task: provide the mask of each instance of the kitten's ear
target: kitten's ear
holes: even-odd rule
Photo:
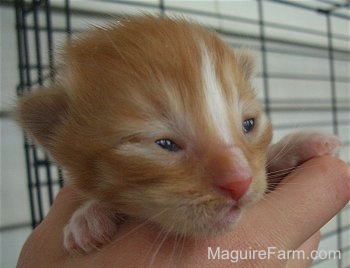
[[[245,76],[246,79],[249,80],[251,79],[255,71],[255,56],[250,51],[246,50],[239,50],[235,55],[238,65],[243,72]]]
[[[67,94],[60,86],[55,86],[49,89],[43,89],[27,94],[19,101],[16,112],[17,120],[22,127],[46,149],[50,152],[53,149],[55,141],[55,136],[59,127],[67,116],[69,105],[69,99]]]

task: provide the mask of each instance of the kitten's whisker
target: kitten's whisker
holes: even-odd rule
[[[290,138],[283,146],[279,151],[277,154],[275,154],[273,158],[268,160],[266,164],[266,168],[268,168],[270,165],[272,163],[280,158],[282,158],[290,149],[290,147],[287,151],[286,149],[290,142]],[[272,146],[277,146],[275,145],[269,145]],[[268,154],[269,156],[269,151]]]
[[[155,238],[151,246],[147,252],[146,256],[144,257],[147,259],[149,255],[150,255],[153,250],[154,247],[157,243],[159,238],[160,239],[161,239],[161,235],[165,232],[165,229],[162,227],[159,231],[157,236]]]
[[[267,172],[266,175],[269,175],[277,173],[284,171],[287,171],[292,170],[298,167],[296,166],[294,167],[293,167],[282,169],[275,171]]]
[[[185,234],[181,234],[180,237],[181,239],[182,237],[182,244],[179,256],[179,258],[180,260],[183,253],[184,245],[185,245],[186,235]]]
[[[273,188],[268,190],[273,190],[279,185],[281,185],[285,177],[286,177],[291,174],[294,170],[298,170],[298,171],[310,168],[311,167],[316,167],[320,165],[315,164],[317,165],[313,165],[306,167],[301,167],[299,166],[291,168],[290,172],[289,169],[285,169],[277,172],[281,172],[279,173],[275,172],[275,174],[271,175],[267,175],[267,182],[268,188],[274,187]],[[267,193],[269,192],[267,191],[266,191]]]
[[[129,235],[133,233],[141,228],[146,225],[153,221],[154,219],[158,217],[164,213],[169,210],[169,208],[165,208],[165,209],[161,211],[155,215],[145,220],[137,226],[120,237],[112,242],[112,243],[116,243],[123,239]]]
[[[159,245],[153,255],[151,260],[150,265],[149,267],[153,267],[153,263],[154,263],[157,256],[161,248],[168,237],[172,230],[172,228],[171,228],[167,230],[164,235],[163,239],[161,240]]]
[[[281,158],[287,154],[297,143],[298,141],[298,137],[299,139],[303,138],[301,136],[297,136],[296,140],[295,137],[289,137],[284,145],[276,155],[271,159],[267,162],[266,167],[267,169],[271,164],[272,162],[276,161],[280,158]],[[289,147],[286,151],[286,148],[288,145]],[[270,145],[272,146],[276,146],[277,142],[275,145]],[[294,142],[293,143],[293,144],[290,143]],[[293,135],[292,133],[291,135]],[[292,146],[289,146],[290,145]],[[268,154],[269,156],[269,153]]]
[[[176,254],[176,250],[178,241],[178,234],[176,231],[175,235],[172,251],[171,255],[168,262],[168,266],[171,267],[173,263],[175,266],[176,261],[175,254]],[[172,229],[174,227],[173,225]]]
[[[290,173],[294,170],[302,170],[307,169],[311,167],[316,167],[321,165],[315,164],[314,165],[310,165],[306,167],[303,167],[297,166],[285,169],[282,169],[274,172],[274,173],[278,173],[279,172],[291,170],[291,171],[288,172]],[[271,175],[269,174],[276,175],[281,175],[279,174],[272,174],[272,171],[271,173],[267,173],[267,175]]]
[[[303,185],[303,183],[286,182],[280,181],[282,182],[272,182],[268,184],[270,185]]]

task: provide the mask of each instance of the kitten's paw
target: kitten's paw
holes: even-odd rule
[[[319,132],[312,131],[304,132],[298,132],[291,135],[290,139],[292,139],[293,146],[296,148],[292,149],[296,156],[296,164],[300,164],[314,157],[330,154],[334,154],[336,150],[340,147],[341,143],[339,139],[335,136],[331,134],[327,134]]]
[[[286,136],[277,143],[270,146],[268,154],[268,176],[270,180],[277,181],[282,177],[286,176],[293,168],[314,157],[325,155],[333,155],[340,146],[341,144],[340,140],[335,135],[314,131],[297,131]]]
[[[69,222],[64,229],[64,248],[71,253],[78,252],[83,253],[87,253],[99,248],[108,243],[112,240],[117,230],[119,220],[116,211],[105,206],[98,202],[90,201],[85,204],[74,213]]]

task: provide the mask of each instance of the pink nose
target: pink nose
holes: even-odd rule
[[[242,180],[232,181],[224,185],[220,185],[219,188],[227,192],[229,192],[233,200],[237,201],[247,192],[250,185],[252,181],[252,177],[245,179]]]

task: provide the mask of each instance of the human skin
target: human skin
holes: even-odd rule
[[[70,187],[64,187],[59,193],[49,213],[42,223],[34,230],[27,240],[23,248],[18,261],[18,268],[31,267],[152,267],[289,267],[309,267],[312,260],[281,260],[274,256],[270,259],[263,259],[243,260],[235,264],[228,260],[217,260],[208,259],[208,247],[232,250],[260,249],[265,251],[269,247],[275,247],[279,250],[300,249],[305,250],[306,256],[313,250],[317,248],[319,241],[319,229],[347,204],[350,198],[350,168],[342,161],[329,155],[309,160],[283,180],[276,190],[266,195],[264,199],[246,210],[239,222],[233,230],[218,237],[194,240],[176,238],[163,232],[157,227],[133,218],[121,225],[118,234],[113,242],[97,251],[86,255],[78,255],[72,256],[63,250],[63,236],[62,229],[67,223],[70,217],[80,204],[79,197]]]

